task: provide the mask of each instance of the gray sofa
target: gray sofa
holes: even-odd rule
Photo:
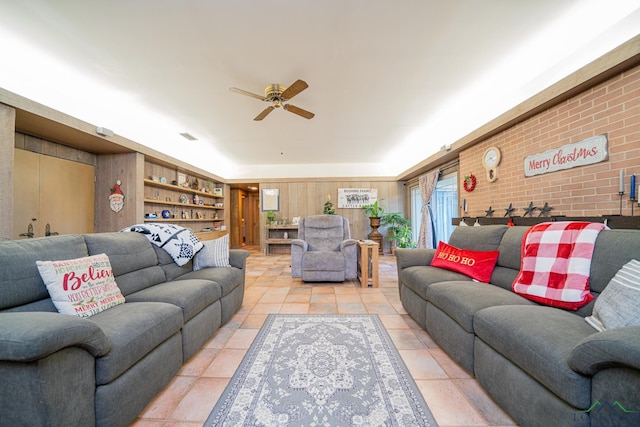
[[[522,426],[561,426],[640,425],[640,327],[619,328],[598,332],[585,322],[584,317],[591,314],[595,300],[576,312],[539,305],[512,292],[511,286],[519,270],[522,238],[528,227],[492,225],[479,227],[457,227],[448,243],[456,247],[479,251],[499,250],[500,254],[489,284],[477,283],[462,274],[429,266],[436,250],[422,249],[396,249],[400,298],[405,309],[453,359],[475,376],[488,393]],[[596,299],[618,270],[631,259],[640,259],[640,230],[604,230],[598,235],[591,264],[590,287]],[[615,417],[617,424],[611,424],[611,416]],[[623,408],[637,412],[624,412]]]
[[[180,268],[165,251],[153,245],[140,233],[97,233],[0,242],[0,426],[125,426],[132,422],[144,407],[170,382],[182,365],[241,307],[244,294],[245,268],[248,251],[230,250],[230,267],[202,269],[192,272],[192,260]],[[104,253],[109,256],[115,279],[127,301],[88,318],[59,314],[52,302],[36,266],[36,260],[66,260]]]

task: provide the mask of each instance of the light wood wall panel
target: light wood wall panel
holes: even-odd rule
[[[279,189],[280,195],[280,209],[276,214],[279,220],[286,220],[290,223],[293,217],[303,217],[311,215],[322,214],[324,204],[330,195],[337,214],[349,219],[352,237],[356,239],[366,239],[371,230],[368,219],[365,215],[364,209],[338,208],[338,188],[374,188],[378,190],[378,199],[387,212],[401,212],[407,216],[405,212],[405,204],[406,194],[404,181],[355,180],[339,178],[335,180],[289,180],[264,182],[260,183],[260,189],[275,188]],[[264,251],[264,245],[266,218],[266,212],[261,212],[260,218],[261,236],[262,236],[261,245]],[[389,242],[385,240],[385,250],[389,251]],[[381,229],[384,235],[386,230]]]
[[[14,166],[15,125],[15,109],[0,103],[0,183],[0,204],[3,208],[0,211],[0,239],[11,239],[13,230],[13,209],[9,208],[13,202]]]
[[[125,154],[107,154],[98,156],[96,171],[96,182],[95,186],[96,202],[96,232],[104,232],[117,231],[123,228],[140,222],[144,217],[144,184],[143,180],[144,162],[144,155],[137,153],[129,153]],[[121,188],[125,196],[124,208],[117,213],[110,209],[109,198],[111,190],[118,180],[122,181]]]

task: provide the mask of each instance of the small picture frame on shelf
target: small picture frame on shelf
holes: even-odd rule
[[[214,188],[213,189],[213,195],[216,196],[223,196],[223,189],[221,188],[216,188],[218,187]]]
[[[184,186],[187,181],[187,177],[186,174],[179,172],[178,171],[177,176],[178,177],[177,184],[180,186]]]

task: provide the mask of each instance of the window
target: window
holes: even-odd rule
[[[434,229],[435,243],[441,240],[447,242],[454,228],[452,224],[452,219],[457,217],[458,213],[457,200],[458,202],[457,175],[457,171],[439,179],[429,204],[434,224]],[[422,210],[423,205],[419,186],[411,187],[411,220],[414,240],[417,241],[419,236],[421,224]]]

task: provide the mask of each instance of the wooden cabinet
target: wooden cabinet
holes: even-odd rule
[[[94,184],[95,166],[75,162],[20,149],[14,151],[15,173],[14,185],[13,222],[12,239],[19,239],[30,237],[41,237],[51,234],[68,234],[91,233],[94,229]]]
[[[291,240],[297,238],[298,232],[298,225],[275,225],[273,226],[267,226],[266,247],[266,255],[275,254],[291,254]]]
[[[144,222],[169,222],[178,224],[192,229],[196,232],[217,231],[226,230],[224,210],[225,210],[225,198],[223,185],[207,178],[169,167],[160,165],[145,160],[144,199]]]

